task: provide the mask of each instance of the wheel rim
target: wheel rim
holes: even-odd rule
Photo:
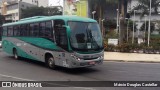
[[[48,63],[49,67],[53,68],[52,67],[54,66],[54,59],[53,58],[49,58]]]

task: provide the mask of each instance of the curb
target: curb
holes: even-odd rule
[[[104,62],[131,62],[144,63],[160,63],[160,61],[134,61],[122,60],[104,60]]]

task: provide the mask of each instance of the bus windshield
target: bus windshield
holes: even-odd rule
[[[72,21],[68,22],[69,27],[70,25],[71,33],[70,40],[72,49],[82,51],[96,50],[100,50],[103,49],[102,38],[100,30],[98,23],[94,23],[78,22],[77,22]]]

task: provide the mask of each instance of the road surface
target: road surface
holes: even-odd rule
[[[115,62],[104,62],[104,64],[103,65],[89,68],[73,69],[68,69],[59,67],[57,70],[52,70],[45,67],[44,63],[28,60],[26,59],[16,60],[11,56],[8,55],[1,50],[0,51],[0,81],[27,81],[31,80],[40,81],[160,81],[160,64],[158,63],[135,63]],[[151,90],[149,89],[155,90],[159,90],[160,88],[130,88],[124,87],[126,88],[121,88],[97,87],[98,88],[92,87],[87,87],[81,88],[75,87],[72,87],[68,88],[64,88],[67,90]],[[8,88],[6,89],[9,90],[21,90],[21,88]],[[59,88],[58,88],[53,87],[52,90],[60,90],[64,89],[63,87]],[[44,90],[44,88],[30,88],[33,90]],[[50,90],[51,88],[45,88],[46,90]],[[24,90],[28,90],[27,88],[23,88]],[[7,90],[3,88],[0,88],[0,90],[2,89]]]

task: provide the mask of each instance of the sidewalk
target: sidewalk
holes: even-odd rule
[[[160,54],[147,54],[133,53],[127,53],[113,52],[104,52],[104,60],[109,61],[115,61],[130,62],[147,62],[160,63]]]

